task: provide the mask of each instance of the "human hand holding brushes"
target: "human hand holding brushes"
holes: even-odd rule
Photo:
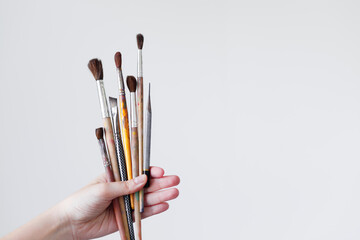
[[[110,205],[115,198],[136,192],[143,188],[146,181],[145,175],[139,176],[137,180],[131,180],[124,182],[117,182],[107,183],[105,173],[80,190],[26,224],[4,237],[2,240],[13,239],[89,239],[96,238],[110,234],[118,230],[113,209]],[[164,169],[157,167],[151,167],[150,171],[151,179],[151,184],[145,191],[145,209],[141,215],[143,219],[166,211],[169,207],[168,201],[176,198],[179,193],[178,189],[172,187],[178,185],[180,181],[179,177],[174,175],[170,176],[164,176]]]

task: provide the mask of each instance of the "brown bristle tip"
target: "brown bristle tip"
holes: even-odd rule
[[[137,37],[137,41],[138,49],[142,49],[143,47],[144,38],[142,34],[138,33],[136,39]]]
[[[98,128],[97,128],[95,132],[96,134],[96,136],[98,140],[103,139],[103,133],[104,131],[102,127]]]
[[[120,52],[116,52],[114,57],[115,61],[115,64],[117,68],[121,69],[122,59],[121,54]]]
[[[113,107],[115,107],[117,106],[117,98],[109,97],[109,101],[111,109]]]
[[[96,81],[97,80],[102,80],[103,78],[103,71],[102,64],[101,60],[95,58],[95,59],[90,60],[88,64],[88,67],[92,73]]]
[[[126,82],[127,80],[127,85],[129,89],[130,92],[135,92],[136,90],[136,84],[137,86],[136,78],[133,76],[127,76]]]

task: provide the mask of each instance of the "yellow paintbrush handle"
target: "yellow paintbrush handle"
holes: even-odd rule
[[[128,180],[132,179],[133,177],[132,171],[131,152],[130,140],[129,129],[129,125],[128,114],[125,95],[124,94],[119,96],[120,114],[120,121],[122,136],[126,165]],[[132,194],[130,195],[131,201],[131,206],[133,210],[134,208],[134,195]]]

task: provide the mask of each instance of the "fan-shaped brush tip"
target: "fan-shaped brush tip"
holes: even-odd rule
[[[142,34],[137,34],[137,41],[138,49],[142,49],[143,47],[144,38]]]
[[[89,61],[88,66],[89,69],[92,73],[96,81],[97,80],[102,80],[103,78],[103,70],[101,60],[95,58]]]
[[[136,87],[137,83],[135,77],[133,76],[127,76],[126,82],[127,80],[127,85],[129,89],[130,92],[134,92],[136,91]]]
[[[122,59],[121,54],[120,52],[116,52],[114,57],[115,59],[115,64],[117,68],[121,69]]]
[[[102,127],[101,127],[99,128],[98,128],[95,130],[96,136],[98,140],[103,139],[103,133],[104,131]]]

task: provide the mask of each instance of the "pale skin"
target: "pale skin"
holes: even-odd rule
[[[89,239],[96,238],[110,234],[118,230],[116,224],[115,217],[111,203],[114,198],[136,192],[143,188],[146,182],[146,176],[142,175],[135,179],[123,182],[106,183],[105,174],[102,174],[88,185],[73,194],[52,208],[48,210],[26,224],[2,238],[2,240],[19,239],[32,239],[36,240],[49,239]],[[150,187],[145,190],[145,207],[142,216],[143,219],[166,211],[169,207],[168,201],[176,198],[179,194],[178,189],[172,187],[178,185],[180,181],[179,177],[174,175],[168,176],[164,176],[164,169],[157,167],[151,167],[150,171],[151,181]]]

